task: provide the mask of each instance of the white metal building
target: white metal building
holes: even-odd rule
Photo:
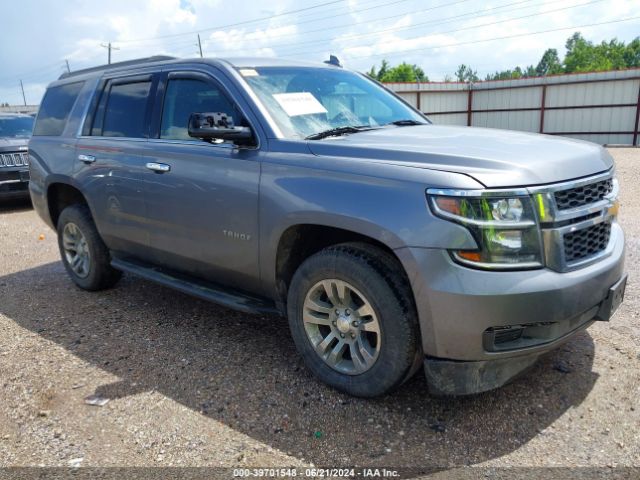
[[[385,85],[400,95],[411,104],[427,114],[435,123],[509,129],[573,137],[610,145],[640,145],[639,123],[640,115],[640,69],[562,75],[512,80],[486,81],[474,83],[390,83]]]

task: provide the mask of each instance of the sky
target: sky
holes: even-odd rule
[[[546,48],[557,48],[562,57],[566,39],[575,31],[581,31],[585,38],[598,42],[615,38],[628,42],[640,34],[640,8],[637,0],[271,0],[112,0],[105,2],[82,0],[0,0],[0,16],[3,20],[0,34],[0,103],[23,104],[19,81],[23,81],[27,104],[38,104],[47,85],[65,71],[67,60],[71,71],[107,63],[107,50],[103,45],[112,42],[112,62],[161,54],[187,58],[199,56],[196,36],[199,32],[204,56],[219,57],[260,56],[320,62],[335,54],[347,68],[364,71],[386,59],[393,65],[404,61],[421,66],[431,80],[443,80],[446,74],[452,76],[459,64],[464,63],[477,70],[481,78],[494,71],[537,63]]]

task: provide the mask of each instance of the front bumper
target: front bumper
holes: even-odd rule
[[[29,181],[29,173],[28,169],[16,169],[8,170],[4,167],[0,172],[0,198],[4,199],[11,198],[25,197],[29,195],[28,187]]]
[[[574,271],[560,273],[547,269],[524,271],[485,271],[472,269],[456,264],[444,249],[403,248],[396,251],[410,278],[420,322],[423,349],[427,358],[425,370],[429,378],[430,372],[451,375],[455,365],[466,362],[479,362],[468,371],[485,372],[481,375],[491,385],[488,389],[501,385],[518,372],[535,362],[538,356],[554,348],[580,330],[588,327],[597,315],[601,304],[608,294],[610,289],[624,274],[624,235],[619,225],[613,222],[610,243],[611,253],[596,263]],[[509,338],[509,333],[514,331],[521,328],[520,338]],[[497,343],[496,337],[506,338],[507,342]],[[486,373],[492,368],[501,372]],[[459,371],[465,368],[458,366]]]

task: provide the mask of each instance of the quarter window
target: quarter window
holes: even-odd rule
[[[111,86],[106,104],[104,119],[102,127],[102,136],[115,137],[143,138],[147,136],[146,119],[145,121],[148,99],[151,86],[151,81],[143,81],[145,82],[125,83],[119,83]]]
[[[34,128],[33,135],[48,136],[58,136],[62,135],[64,129],[69,115],[82,87],[85,82],[76,82],[57,86],[48,89],[40,107],[36,123]]]
[[[203,81],[192,79],[174,79],[169,80],[165,96],[162,119],[160,137],[166,139],[188,140],[193,138],[188,135],[188,121],[191,113],[216,112],[222,112],[232,115],[237,125],[241,123],[236,109],[219,87]]]

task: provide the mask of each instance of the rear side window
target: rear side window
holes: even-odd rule
[[[100,134],[94,130],[93,135],[100,135],[110,137],[119,137],[142,138],[147,136],[147,131],[145,118],[146,114],[149,94],[151,87],[151,81],[112,84],[109,91],[104,110],[104,117]]]
[[[48,89],[44,97],[40,107],[36,123],[34,128],[33,135],[48,136],[61,136],[72,108],[84,83],[85,82],[77,82],[53,87]]]

